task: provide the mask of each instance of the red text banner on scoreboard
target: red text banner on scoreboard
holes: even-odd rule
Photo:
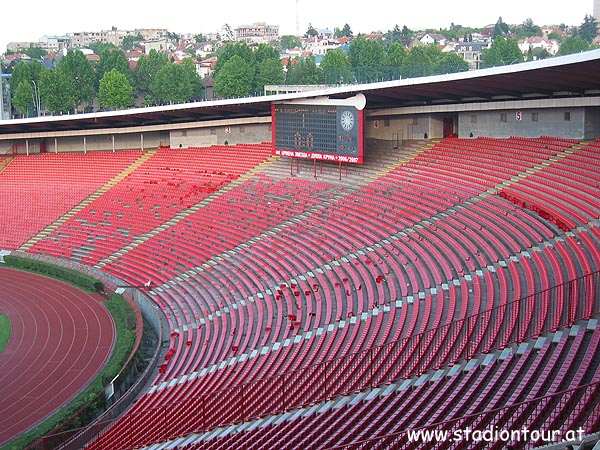
[[[330,161],[363,164],[364,143],[363,110],[350,105],[292,104],[273,104],[272,109],[272,138],[274,155]]]

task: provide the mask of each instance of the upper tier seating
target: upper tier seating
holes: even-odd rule
[[[5,232],[0,233],[0,248],[11,249],[17,248],[33,235],[58,219],[132,164],[142,155],[141,151],[132,150],[116,153],[58,154],[42,154],[27,156],[22,155],[15,157],[0,175],[0,189],[2,196],[0,211]]]

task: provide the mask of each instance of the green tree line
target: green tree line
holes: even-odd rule
[[[347,51],[333,50],[326,53],[318,65],[314,57],[289,59],[285,67],[281,64],[280,49],[300,46],[301,42],[293,36],[283,36],[280,42],[252,47],[245,43],[229,42],[216,52],[218,59],[214,73],[214,90],[217,97],[231,98],[261,95],[268,84],[330,84],[363,83],[467,71],[469,65],[456,53],[442,51],[437,45],[408,47],[417,34],[405,26],[401,28],[397,25],[378,40],[368,39],[363,35],[353,36],[350,26],[346,23],[343,28],[336,28],[335,36],[352,38]],[[146,106],[187,102],[204,98],[204,86],[190,57],[177,64],[171,62],[166,55],[153,50],[140,58],[132,71],[123,49],[107,44],[97,44],[94,51],[101,56],[95,66],[87,60],[81,51],[70,51],[60,59],[52,70],[37,62],[21,62],[14,68],[10,84],[13,106],[21,116],[38,115],[42,109],[52,114],[61,114],[98,109],[124,109],[138,103]],[[483,52],[482,67],[490,67],[549,57],[545,50],[537,49],[524,56],[518,46],[518,39],[543,35],[542,30],[530,18],[515,26],[508,26],[500,17],[493,28],[491,46]],[[560,55],[588,50],[597,34],[598,27],[594,18],[586,15],[580,27],[576,27],[570,36],[563,38],[558,35],[547,37],[562,40]],[[452,39],[462,39],[468,42],[477,30],[452,23],[448,30],[439,31]],[[314,36],[319,33],[310,25],[304,37]],[[141,37],[131,36],[125,47],[130,47]],[[33,55],[41,54],[32,48]]]
[[[321,84],[360,83],[396,79],[400,77],[415,76],[462,71],[468,70],[468,64],[456,53],[444,53],[436,46],[414,47],[410,50],[406,50],[401,42],[384,43],[380,40],[370,40],[361,35],[352,40],[347,54],[340,49],[328,51],[318,66],[314,57],[290,59],[285,68],[282,68],[278,50],[263,43],[254,50],[244,43],[228,44],[219,56],[215,72],[215,91],[218,96],[225,98],[242,97],[261,94],[266,84]]]
[[[104,49],[95,67],[80,50],[69,50],[51,70],[38,61],[21,62],[15,66],[11,76],[10,85],[13,106],[22,117],[40,114],[40,108],[54,115],[73,113],[92,110],[96,107],[107,110],[124,109],[134,105],[136,97],[142,99],[145,105],[173,104],[202,99],[204,95],[204,86],[190,57],[177,64],[169,61],[167,56],[153,50],[140,58],[135,69],[131,70],[129,63],[123,51],[115,47]]]

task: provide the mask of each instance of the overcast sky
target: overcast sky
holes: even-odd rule
[[[71,32],[105,30],[114,26],[122,30],[141,28],[165,28],[178,33],[207,33],[219,30],[226,23],[233,27],[258,21],[280,26],[280,34],[296,34],[297,2],[299,31],[304,34],[310,22],[315,28],[341,28],[347,22],[354,33],[391,29],[396,24],[415,30],[425,28],[448,28],[451,23],[479,27],[496,22],[499,16],[508,24],[518,24],[531,17],[536,25],[554,24],[581,25],[585,14],[593,14],[592,8],[593,0],[510,0],[477,2],[432,0],[428,1],[348,0],[337,1],[307,0],[203,1],[182,0],[170,2],[135,2],[124,0],[104,0],[96,2],[83,2],[79,0],[55,0],[51,1],[29,0],[23,3],[13,0],[1,2],[0,51],[4,52],[9,41],[38,41],[43,35],[64,35]]]

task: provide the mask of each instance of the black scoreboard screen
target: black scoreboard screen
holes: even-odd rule
[[[354,106],[348,105],[286,104],[273,104],[272,110],[273,155],[363,164],[363,111],[358,109]]]

